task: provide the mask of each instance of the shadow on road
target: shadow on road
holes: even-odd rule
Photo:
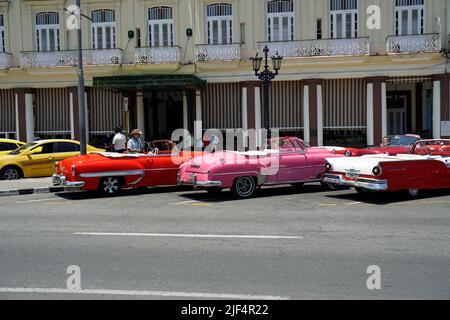
[[[206,191],[199,191],[188,193],[179,194],[180,196],[188,200],[208,202],[212,203],[216,203],[232,201],[249,201],[253,199],[263,198],[267,198],[283,196],[296,195],[314,194],[321,193],[329,193],[330,191],[325,189],[319,185],[312,184],[310,185],[306,185],[302,187],[283,186],[269,187],[264,187],[260,189],[256,192],[255,196],[249,199],[238,199],[234,198],[231,192],[227,189],[219,193],[210,194]]]
[[[186,187],[180,187],[172,186],[170,187],[154,187],[150,188],[142,187],[144,188],[126,189],[122,190],[120,194],[115,196],[108,197],[101,194],[95,191],[66,192],[58,193],[56,195],[67,200],[79,200],[102,199],[128,197],[157,194],[178,192],[184,190],[188,190]]]
[[[418,200],[433,199],[448,196],[450,195],[450,190],[421,190],[419,196],[414,198],[408,195],[408,193],[404,191],[396,192],[379,192],[360,194],[353,190],[353,192],[330,194],[326,195],[326,197],[341,200],[359,202],[376,205],[381,205],[379,206]]]

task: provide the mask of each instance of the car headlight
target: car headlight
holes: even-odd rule
[[[372,173],[376,176],[380,176],[382,174],[382,170],[380,166],[376,166],[378,167],[374,167],[372,171]]]
[[[331,164],[329,163],[327,163],[325,167],[326,168],[326,172],[331,172],[333,168]]]

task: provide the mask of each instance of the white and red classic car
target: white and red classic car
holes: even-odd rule
[[[359,193],[383,191],[390,192],[406,190],[410,196],[415,197],[419,194],[420,190],[427,189],[443,189],[450,188],[450,154],[448,153],[450,144],[450,140],[436,139],[438,140],[424,140],[416,142],[412,148],[410,154],[400,154],[396,156],[382,155],[370,155],[357,158],[343,158],[339,159],[331,158],[327,159],[327,172],[324,176],[323,182],[334,185],[354,187]]]
[[[217,192],[229,188],[237,198],[247,198],[252,197],[258,187],[264,185],[271,185],[290,184],[296,186],[302,185],[307,182],[320,182],[325,171],[326,158],[345,157],[325,149],[313,149],[305,148],[302,140],[294,137],[284,137],[271,139],[272,148],[261,151],[238,152],[230,151],[222,151],[198,157],[180,166],[179,185],[189,185],[212,192]]]

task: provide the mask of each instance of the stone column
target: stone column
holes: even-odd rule
[[[441,138],[441,121],[450,121],[450,108],[449,101],[450,103],[449,90],[449,76],[445,74],[433,76],[433,138]]]
[[[367,146],[376,146],[381,144],[383,136],[387,133],[387,113],[386,90],[386,78],[382,77],[373,77],[369,78],[366,78],[367,88]]]
[[[199,148],[203,147],[203,135],[202,114],[202,99],[201,92],[200,90],[196,90],[195,95],[195,112],[194,133],[194,147]]]
[[[319,146],[323,144],[323,116],[322,81],[321,79],[311,79],[303,81],[303,97],[304,120],[304,141],[306,146]]]
[[[16,132],[17,138],[21,141],[32,142],[34,139],[35,122],[34,111],[34,91],[31,89],[15,89],[15,101],[16,123]]]
[[[137,128],[140,129],[143,133],[143,137],[145,137],[145,121],[144,102],[144,97],[142,92],[138,91],[137,93],[136,91],[136,103],[137,123]]]

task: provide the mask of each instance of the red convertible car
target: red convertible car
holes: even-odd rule
[[[284,137],[271,139],[272,149],[244,152],[222,151],[196,158],[180,166],[179,184],[192,186],[212,192],[218,192],[229,187],[236,198],[247,198],[252,197],[259,186],[289,184],[296,186],[309,182],[320,182],[325,171],[326,158],[343,157],[325,149],[319,149],[305,148],[302,140],[294,137]]]
[[[404,154],[409,153],[411,147],[419,140],[421,136],[409,134],[407,135],[403,135],[387,136],[383,138],[383,144],[378,147],[371,147],[363,149],[343,147],[322,147],[333,151],[337,154],[341,154],[349,157],[357,157],[365,155],[378,154],[384,154],[391,155]]]
[[[396,156],[382,155],[372,155],[355,158],[328,159],[327,170],[323,180],[325,183],[337,185],[354,187],[359,193],[380,191],[387,192],[406,190],[410,196],[416,197],[422,189],[445,189],[450,188],[450,159],[448,151],[450,144],[450,140],[440,140],[430,140],[418,141],[411,150],[415,154],[401,154]]]
[[[202,154],[202,152],[179,152],[181,153],[161,154],[127,154],[105,153],[97,153],[71,158],[56,164],[55,173],[53,176],[53,184],[56,186],[63,186],[80,190],[96,190],[105,195],[113,195],[117,194],[124,188],[134,188],[154,186],[166,186],[177,185],[177,173],[181,164],[197,156]]]

